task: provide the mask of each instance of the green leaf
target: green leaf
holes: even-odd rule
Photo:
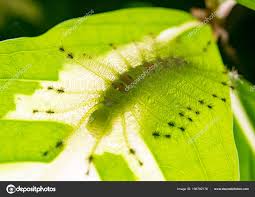
[[[124,159],[120,156],[109,153],[105,153],[102,155],[95,156],[94,164],[95,164],[96,169],[98,169],[98,172],[102,180],[115,181],[134,181],[136,180],[135,176]],[[114,170],[109,170],[112,169]]]
[[[248,181],[255,181],[255,121],[255,88],[248,82],[244,79],[235,80],[236,91],[233,93],[232,97],[234,116],[234,128],[236,145],[238,150],[240,170],[240,176],[241,180]]]
[[[188,14],[180,11],[158,8],[136,8],[117,11],[85,17],[64,22],[43,35],[35,38],[22,38],[0,42],[0,75],[2,86],[0,93],[1,114],[0,131],[1,141],[0,162],[32,161],[50,163],[46,164],[52,171],[48,179],[53,179],[67,173],[70,180],[78,170],[82,180],[92,176],[106,180],[239,180],[238,163],[233,134],[229,92],[230,85],[216,45],[213,40],[211,29],[198,23]],[[68,174],[67,167],[73,172]],[[113,168],[113,163],[119,167]]]
[[[245,6],[251,9],[255,10],[255,1],[253,0],[237,0],[237,2],[244,6]]]

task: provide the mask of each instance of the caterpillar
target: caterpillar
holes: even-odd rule
[[[202,79],[211,83],[215,86],[227,85],[227,83],[222,84],[222,80],[226,80],[226,75],[223,67],[220,71],[207,70],[203,65],[197,65],[193,58],[200,54],[176,54],[172,49],[162,45],[159,39],[161,35],[157,36],[150,34],[146,39],[145,43],[132,42],[129,47],[133,49],[133,57],[126,55],[124,50],[112,43],[109,43],[109,48],[122,62],[123,67],[120,71],[116,69],[116,65],[112,67],[106,63],[90,56],[86,52],[81,55],[98,65],[98,68],[89,67],[81,62],[74,53],[70,52],[62,46],[59,47],[59,51],[66,54],[67,58],[82,66],[97,77],[103,80],[107,87],[98,93],[98,102],[86,116],[82,120],[87,120],[86,126],[91,135],[95,137],[96,142],[89,154],[88,159],[89,164],[93,162],[93,155],[100,141],[111,132],[114,123],[116,119],[121,118],[123,133],[127,150],[142,167],[145,162],[140,159],[136,153],[136,148],[131,146],[128,138],[126,132],[125,112],[130,111],[139,120],[134,109],[137,104],[145,108],[146,113],[160,113],[165,114],[167,110],[171,115],[164,118],[156,118],[154,122],[165,122],[164,126],[160,125],[161,130],[165,130],[165,132],[159,131],[151,131],[151,136],[155,139],[163,135],[165,139],[174,140],[176,130],[186,134],[190,126],[200,120],[193,115],[199,116],[202,111],[209,113],[206,109],[213,110],[214,106],[211,102],[218,102],[209,97],[211,91],[201,90],[204,89],[193,82],[185,82],[190,88],[194,88],[194,95],[190,95],[183,90],[182,95],[188,96],[193,100],[188,103],[175,102],[174,108],[182,109],[184,112],[174,114],[166,109],[156,112],[146,108],[166,108],[168,97],[174,97],[173,89],[178,92],[174,87],[178,87],[178,80],[182,79],[179,73],[185,74],[187,72],[193,74],[195,79],[201,80]],[[156,97],[150,99],[150,91],[158,89],[162,90],[157,92]],[[100,73],[100,68],[107,69],[113,78],[103,72]],[[201,91],[207,97],[203,98],[196,98],[195,94],[201,94]],[[207,41],[205,45],[208,49],[211,45],[211,41]],[[155,103],[159,95],[162,102]],[[64,89],[57,89],[56,92],[63,93]],[[222,101],[226,102],[226,96],[222,95]],[[180,40],[174,39],[175,45]],[[177,118],[178,122],[170,121]],[[205,52],[203,46],[200,52]],[[145,97],[145,100],[136,99]],[[164,83],[164,87],[159,86]],[[205,73],[204,77],[201,72]],[[85,174],[89,174],[89,170]]]

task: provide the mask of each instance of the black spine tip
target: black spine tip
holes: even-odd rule
[[[175,125],[175,123],[173,122],[168,122],[168,124],[170,127],[174,127]]]
[[[199,100],[198,102],[203,105],[204,103],[204,101],[203,100]]]
[[[35,110],[34,108],[33,113],[38,113],[40,111],[36,109]]]
[[[54,114],[55,112],[51,110],[47,110],[46,113],[50,114]]]
[[[60,142],[57,142],[55,147],[58,148],[62,147],[63,145],[63,141],[58,141]]]
[[[171,135],[170,134],[166,134],[165,137],[166,138],[171,138]]]
[[[193,109],[191,107],[187,107],[187,110],[191,111]]]
[[[188,120],[191,122],[193,122],[193,119],[189,117],[188,116]]]
[[[183,127],[178,128],[183,132],[185,131],[185,128]]]
[[[89,163],[91,163],[93,160],[94,159],[92,155],[91,154],[88,158]]]
[[[225,82],[221,82],[222,85],[227,86],[227,83]]]
[[[60,88],[62,89],[57,89],[57,93],[64,93],[65,92],[64,89]]]
[[[72,53],[68,53],[67,57],[71,59],[75,58],[74,57]]]
[[[181,112],[180,111],[179,116],[183,117],[185,115]]]
[[[222,98],[220,99],[224,102],[226,102],[226,98]]]
[[[151,134],[155,137],[159,137],[160,136],[159,132],[156,131]]]
[[[118,48],[112,43],[108,43],[110,44],[108,45],[114,49]]]
[[[230,88],[233,90],[235,90],[235,87],[231,85]]]
[[[214,107],[211,105],[207,105],[208,108],[211,109]]]
[[[66,50],[62,47],[59,47],[59,51],[64,52]]]
[[[129,148],[129,153],[131,154],[135,154],[135,150],[131,148],[130,150]]]

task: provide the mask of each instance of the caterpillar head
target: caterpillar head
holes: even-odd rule
[[[97,110],[94,111],[90,116],[88,122],[86,126],[90,133],[94,136],[98,138],[102,137],[103,136],[109,132],[112,128],[112,114],[111,109],[104,105],[100,105]]]

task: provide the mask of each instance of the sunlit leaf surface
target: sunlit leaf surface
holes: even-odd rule
[[[202,26],[189,15],[180,11],[156,8],[143,8],[139,9],[130,9],[89,16],[64,22],[43,35],[35,38],[22,38],[0,42],[0,81],[1,85],[0,132],[0,163],[13,163],[17,167],[21,161],[43,162],[48,169],[39,176],[41,180],[58,178],[68,174],[69,179],[76,179],[85,180],[93,176],[104,180],[239,180],[239,175],[237,153],[233,136],[232,117],[229,92],[232,85],[229,80],[210,30],[209,26]],[[0,170],[8,168],[12,164],[0,164]],[[115,169],[112,164],[118,165]]]

